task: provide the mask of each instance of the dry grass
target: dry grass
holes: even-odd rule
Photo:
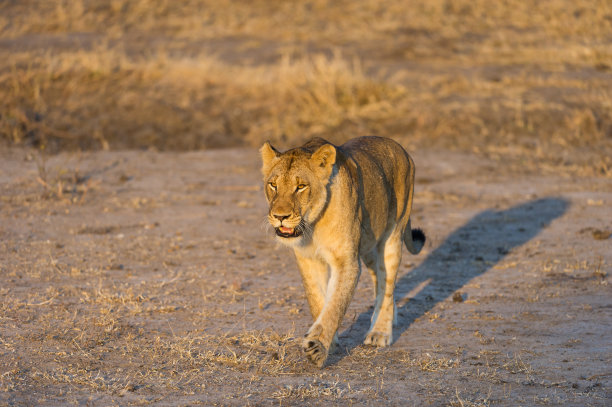
[[[45,289],[39,288],[31,281],[45,278],[35,272],[22,274],[32,288],[26,300],[18,295],[3,292],[3,303],[0,314],[6,323],[5,330],[14,334],[3,337],[1,344],[5,352],[14,353],[19,345],[19,355],[27,355],[26,359],[8,356],[4,359],[9,365],[3,367],[0,386],[4,391],[21,391],[29,386],[78,388],[84,391],[101,392],[121,396],[144,387],[155,392],[180,392],[197,384],[211,383],[215,374],[246,373],[254,380],[260,380],[262,375],[275,376],[300,370],[303,361],[297,350],[292,333],[280,334],[271,330],[256,331],[241,329],[234,333],[230,330],[223,333],[205,333],[199,330],[175,332],[166,315],[180,313],[182,307],[171,299],[173,291],[168,285],[160,284],[135,285],[127,283],[103,283],[106,279],[104,270],[69,268],[51,257],[47,267],[39,264],[38,269],[47,269],[56,283]],[[191,311],[186,319],[196,322],[202,318]],[[57,281],[71,281],[70,286]]]
[[[29,53],[14,54],[9,83],[5,83],[11,100],[32,105],[24,110],[16,106],[7,108],[4,133],[15,143],[27,141],[40,145],[53,143],[52,148],[71,147],[109,148],[127,133],[131,136],[116,147],[150,146],[186,149],[251,144],[258,144],[265,138],[291,140],[324,133],[326,129],[338,127],[346,120],[372,120],[383,119],[393,114],[392,104],[403,92],[401,87],[374,81],[364,75],[358,60],[347,62],[339,53],[330,59],[321,55],[295,60],[287,56],[274,66],[236,67],[209,56],[200,56],[196,59],[169,59],[164,53],[145,60],[134,60],[119,51],[102,48],[92,51],[60,54],[56,64],[45,56],[34,60]],[[52,129],[41,123],[41,117],[50,115],[58,126]],[[50,95],[64,92],[64,98],[55,100]],[[94,121],[86,121],[85,117],[95,117]],[[31,118],[28,112],[39,112]]]
[[[609,176],[612,172],[611,152],[612,118],[612,52],[609,46],[612,18],[609,1],[581,2],[550,0],[536,5],[516,0],[493,5],[485,1],[442,1],[386,2],[290,2],[190,1],[177,5],[163,0],[122,1],[68,0],[59,2],[11,2],[0,5],[0,40],[5,45],[0,70],[0,138],[9,143],[43,146],[54,152],[60,149],[136,148],[189,149],[257,145],[267,138],[287,147],[316,135],[340,142],[350,137],[374,133],[396,138],[411,148],[432,146],[473,151],[514,166],[517,170],[536,169],[543,171]]]
[[[272,393],[272,397],[279,400],[288,399],[297,399],[302,400],[310,398],[315,399],[328,398],[337,399],[341,397],[345,391],[339,384],[338,382],[329,383],[325,382],[317,382],[316,380],[306,385],[299,385],[295,386],[289,385],[284,386],[282,389]]]
[[[461,395],[457,389],[456,394],[456,400],[453,400],[448,404],[453,407],[487,407],[491,405],[491,400],[489,399],[490,395],[483,397],[474,397],[473,399],[469,399],[466,397]]]
[[[450,358],[443,356],[436,356],[429,353],[425,353],[415,358],[411,358],[409,354],[403,355],[398,359],[407,366],[416,367],[425,372],[442,372],[446,370],[459,367],[460,363],[459,358]]]

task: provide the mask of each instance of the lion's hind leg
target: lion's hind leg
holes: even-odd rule
[[[377,247],[361,257],[365,266],[372,278],[374,290],[374,295],[376,298],[378,291],[378,272],[379,274],[378,265],[378,257],[379,257]],[[374,320],[374,313],[372,318]]]
[[[370,329],[367,334],[365,339],[364,344],[380,347],[390,345],[393,339],[392,334],[392,328],[395,323],[397,318],[394,297],[394,291],[398,269],[401,259],[401,246],[402,242],[400,230],[395,230],[386,240],[378,245],[378,253],[376,287],[376,299],[375,308]]]

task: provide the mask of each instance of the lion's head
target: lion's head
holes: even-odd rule
[[[263,163],[262,169],[265,194],[269,204],[268,220],[275,229],[277,235],[284,243],[293,244],[302,240],[302,236],[318,218],[325,207],[328,197],[328,186],[336,159],[336,147],[322,139],[316,139],[301,147],[282,153],[277,150],[267,141],[260,150]]]

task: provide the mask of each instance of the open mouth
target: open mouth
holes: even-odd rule
[[[278,236],[285,238],[289,238],[301,236],[302,232],[301,228],[298,227],[294,228],[290,228],[282,226],[279,227],[275,229],[275,231]]]

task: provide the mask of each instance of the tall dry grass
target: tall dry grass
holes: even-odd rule
[[[155,146],[161,148],[186,149],[261,143],[264,138],[294,140],[324,133],[348,120],[381,120],[394,114],[392,103],[405,92],[402,87],[370,79],[363,72],[358,60],[348,61],[338,54],[331,58],[320,55],[297,59],[286,57],[273,66],[233,66],[211,56],[200,56],[196,58],[172,58],[163,52],[143,59],[130,57],[118,50],[99,47],[90,51],[65,52],[33,59],[29,52],[13,54],[13,68],[2,78],[10,102],[3,117],[3,132],[13,143],[30,142],[37,144],[55,143],[54,147],[123,147]]]
[[[522,162],[545,163],[554,171],[563,168],[575,172],[610,175],[612,159],[612,6],[606,1],[551,0],[542,2],[432,1],[347,2],[193,1],[177,3],[161,0],[68,0],[51,2],[27,1],[0,4],[0,138],[6,142],[58,149],[135,148],[187,149],[258,145],[266,138],[286,147],[319,135],[336,142],[359,135],[378,134],[396,138],[411,148],[432,147],[468,150]]]

